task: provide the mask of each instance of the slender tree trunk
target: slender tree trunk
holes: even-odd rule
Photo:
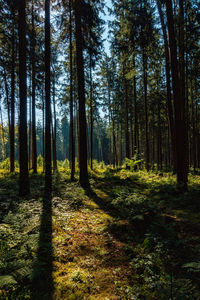
[[[51,191],[52,184],[51,163],[51,106],[50,87],[50,61],[51,55],[50,40],[51,42],[50,33],[50,0],[45,0],[45,190],[47,191]]]
[[[145,151],[146,169],[148,172],[150,168],[149,161],[149,126],[148,109],[147,92],[147,64],[146,49],[143,48],[143,53],[142,57],[143,61],[143,74],[144,92],[144,102],[145,120]]]
[[[92,171],[93,169],[93,89],[92,72],[92,63],[91,54],[90,56],[90,166]]]
[[[76,111],[76,137],[77,151],[77,162],[79,165],[79,160],[80,162],[79,157],[80,157],[79,150],[80,149],[79,142],[80,141],[79,136],[79,113],[77,109]]]
[[[112,117],[112,126],[113,142],[113,165],[114,167],[118,165],[117,149],[116,145],[116,141],[115,128],[115,124],[114,117]]]
[[[57,160],[56,143],[57,135],[56,137],[57,129],[56,111],[55,94],[55,78],[53,78],[53,106],[54,122],[54,127],[52,122],[52,126],[53,132],[52,130],[53,138],[53,172],[55,173],[57,169]]]
[[[165,55],[165,71],[166,75],[167,93],[167,107],[168,117],[168,121],[170,132],[172,149],[173,161],[173,167],[175,173],[176,171],[176,154],[175,135],[174,124],[174,120],[171,95],[171,86],[170,71],[170,67],[169,46],[168,42],[166,25],[164,21],[164,18],[160,0],[157,0],[157,5],[159,13],[162,29],[164,41]]]
[[[31,168],[31,152],[32,136],[32,131],[31,133],[32,129],[31,131],[32,127],[32,112],[31,114],[32,110],[31,108],[32,100],[31,102],[31,97],[30,95],[29,102],[29,121],[28,136],[28,141],[29,139],[28,146],[28,159],[29,171]],[[31,86],[30,89],[31,91]]]
[[[27,78],[26,71],[27,73],[26,64],[26,11],[25,13],[26,5],[26,0],[21,0],[18,5],[18,18],[19,48],[19,87],[20,101],[19,134],[19,163],[20,167],[19,186],[19,192],[22,197],[28,194],[30,190],[29,187],[28,161],[27,142],[27,81],[26,83]]]
[[[126,146],[126,158],[130,159],[130,143],[129,126],[129,108],[128,93],[128,89],[126,80],[124,77],[124,95],[125,111],[125,130]]]
[[[32,163],[33,173],[37,173],[37,153],[36,134],[36,121],[35,102],[35,50],[36,40],[35,36],[36,36],[35,32],[35,28],[34,9],[34,4],[33,0],[32,1],[32,33],[31,48],[31,52],[32,74]]]
[[[42,114],[43,118],[42,119],[43,123],[42,140],[42,148],[43,164],[43,174],[45,171],[45,103],[44,99],[43,90],[42,88]]]
[[[154,107],[153,105],[152,112],[152,169],[154,169],[155,159],[155,114]]]
[[[83,41],[82,30],[81,17],[82,19],[81,10],[82,6],[80,0],[75,0],[75,25],[76,47],[76,53],[77,75],[78,88],[79,110],[79,166],[80,170],[79,177],[80,184],[83,186],[88,186],[89,184],[88,176],[87,161],[87,146],[86,123],[85,100],[85,91],[84,72],[83,49]]]
[[[189,162],[188,155],[189,151],[188,144],[188,113],[187,108],[188,110],[188,105],[186,95],[186,84],[185,79],[186,81],[185,70],[185,27],[184,12],[184,8],[185,0],[179,0],[179,66],[178,71],[179,69],[181,99],[182,99],[182,112],[181,116],[183,120],[183,134],[184,132],[183,140],[185,148],[184,147],[183,156],[184,154],[183,159],[184,162],[182,167],[183,169],[184,176],[186,177],[185,179],[187,182],[187,178],[189,169]]]
[[[193,164],[194,172],[196,172],[196,125],[195,127],[196,123],[195,113],[194,111],[195,107],[192,91],[192,80],[191,83],[191,101],[192,117],[192,150]]]
[[[9,134],[10,136],[10,123],[11,125],[10,116],[10,105],[9,96],[8,85],[7,80],[6,71],[4,68],[4,83],[5,87],[6,97],[7,110],[8,122]]]
[[[13,19],[12,38],[12,53],[11,72],[11,115],[10,122],[11,120],[10,127],[10,171],[11,173],[14,172],[15,168],[15,42],[14,23],[14,13],[13,15]]]
[[[130,145],[131,143],[130,152],[130,157],[132,158],[134,155],[134,138],[133,123],[133,105],[130,105],[130,111],[129,109],[130,113],[130,142],[131,140]]]
[[[158,169],[162,169],[162,155],[161,138],[161,115],[160,106],[160,102],[158,102],[158,118],[157,135],[157,161]]]
[[[137,80],[136,75],[134,75],[133,82],[134,105],[134,148],[133,157],[138,151],[138,145],[137,141],[138,137],[138,123],[137,106]],[[133,62],[133,66],[135,72],[136,65],[135,64],[135,54],[134,55]],[[135,45],[133,45],[133,51],[135,52]]]
[[[3,119],[1,104],[0,102],[0,112],[1,122],[2,136],[2,155],[3,161],[6,157],[6,153],[5,140],[4,128]]]
[[[199,128],[198,130],[199,126],[199,109],[197,101],[196,100],[195,108],[195,112],[196,118],[195,116],[196,122],[196,146],[195,144],[196,149],[196,153],[198,154],[196,158],[197,159],[196,164],[197,162],[197,168],[200,168],[200,154],[199,156],[200,150],[200,139]]]
[[[181,190],[187,190],[188,172],[187,149],[187,138],[186,136],[187,132],[185,124],[186,120],[185,119],[185,105],[184,98],[182,98],[183,94],[181,90],[181,84],[179,76],[177,54],[177,46],[175,36],[173,15],[172,8],[172,0],[168,0],[166,3],[166,7],[168,26],[169,44],[170,48],[171,62],[172,78],[172,82],[174,97],[175,126],[176,148],[177,172],[177,183]]]
[[[71,169],[71,181],[74,181],[75,169],[75,150],[74,131],[74,121],[73,102],[73,55],[72,34],[72,0],[70,0],[69,3],[70,21],[69,27],[70,43],[70,151]]]

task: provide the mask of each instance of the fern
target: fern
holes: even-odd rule
[[[11,286],[16,285],[17,285],[17,281],[15,280],[13,276],[9,275],[2,275],[4,276],[0,276],[0,289]]]
[[[194,269],[200,271],[200,262],[189,262],[191,263],[187,263],[182,266],[184,268],[189,268]]]

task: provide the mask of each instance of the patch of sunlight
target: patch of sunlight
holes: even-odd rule
[[[99,205],[94,202],[94,201],[90,199],[86,199],[85,201],[85,205],[89,207],[87,208],[94,209],[99,209]]]
[[[101,190],[97,189],[95,189],[95,192],[99,198],[104,199],[106,199],[108,196],[108,194]]]

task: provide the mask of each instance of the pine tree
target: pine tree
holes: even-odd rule
[[[19,133],[19,162],[20,168],[19,187],[19,191],[22,196],[29,194],[29,185],[28,164],[27,141],[27,95],[26,71],[26,11],[25,13],[26,7],[26,2],[27,1],[23,0],[18,3],[18,22],[19,44],[19,86],[20,100]]]
[[[50,89],[51,91],[50,84],[50,70],[51,52],[51,48],[50,41],[51,43],[50,34],[50,0],[45,0],[45,190],[47,191],[51,191],[52,180],[51,167],[51,96]]]
[[[87,136],[86,132],[87,128],[86,123],[85,100],[85,87],[84,70],[83,49],[83,45],[82,22],[82,15],[83,3],[79,0],[75,0],[75,27],[76,49],[76,53],[77,75],[78,92],[79,106],[79,166],[80,170],[79,179],[81,186],[88,186],[89,184],[88,176],[87,161]]]

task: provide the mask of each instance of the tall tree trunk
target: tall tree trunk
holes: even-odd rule
[[[147,49],[143,48],[143,52],[142,56],[143,62],[143,75],[144,93],[144,103],[145,121],[145,157],[146,169],[148,172],[150,168],[149,161],[149,126],[148,109],[147,92],[147,61],[146,50]]]
[[[4,127],[3,120],[3,116],[2,112],[1,103],[0,104],[0,114],[1,122],[2,138],[2,159],[4,160],[6,157],[6,153],[5,140]]]
[[[8,122],[9,134],[10,136],[10,122],[11,124],[10,117],[10,105],[9,96],[8,85],[6,71],[4,68],[4,75],[3,73],[4,77],[4,81],[6,96],[7,112]]]
[[[87,161],[87,146],[86,123],[85,100],[85,91],[84,72],[83,49],[83,41],[81,21],[82,14],[81,7],[82,9],[81,0],[75,0],[75,26],[76,48],[76,53],[77,75],[78,90],[79,108],[79,166],[80,170],[79,177],[80,184],[83,186],[88,186],[89,184],[88,176]]]
[[[170,132],[172,149],[173,161],[173,167],[175,173],[176,171],[176,152],[175,137],[174,124],[174,120],[171,95],[171,86],[170,71],[170,67],[169,46],[166,25],[164,21],[163,11],[161,5],[160,0],[157,0],[157,5],[161,23],[164,41],[165,55],[165,71],[166,75],[167,93],[167,107],[168,117],[168,121]]]
[[[177,45],[175,35],[173,15],[172,8],[172,0],[168,0],[166,3],[166,8],[168,27],[169,42],[171,59],[172,81],[173,90],[174,96],[174,101],[175,123],[176,151],[177,171],[177,183],[181,190],[187,190],[188,173],[188,169],[187,148],[188,148],[186,135],[187,133],[185,122],[186,122],[185,115],[185,103],[182,90],[181,89],[181,81],[179,77],[178,65],[177,52]]]
[[[50,40],[51,42],[50,33],[50,0],[45,0],[45,191],[51,191],[52,182],[51,165],[51,107],[50,88],[50,61],[51,55]]]
[[[138,120],[137,103],[137,85],[136,87],[137,81],[136,75],[134,75],[133,80],[133,87],[134,107],[134,146],[133,157],[138,151],[138,145],[137,141],[138,137]],[[136,66],[135,63],[135,54],[134,52],[133,63],[134,73],[135,71]],[[133,51],[135,52],[135,45],[133,45]]]
[[[11,71],[11,108],[10,127],[10,171],[11,173],[14,172],[15,168],[15,41],[14,22],[14,13],[13,15],[13,19],[12,38],[12,52]]]
[[[43,164],[43,174],[45,171],[45,104],[43,90],[42,88],[42,125],[43,123],[42,128],[43,128],[42,135],[42,148]]]
[[[31,105],[32,101],[31,100],[31,95],[29,98],[29,121],[28,136],[28,161],[29,171],[31,168],[31,151],[32,137],[31,139],[32,135],[32,131],[31,133],[32,129],[31,131],[32,127],[32,116],[31,111],[32,113]],[[31,91],[31,87],[30,85],[30,89]]]
[[[155,114],[154,105],[152,108],[152,168],[154,171],[155,157]]]
[[[72,35],[72,0],[70,0],[69,3],[70,20],[69,27],[70,46],[70,152],[71,170],[71,181],[74,181],[75,169],[75,150],[74,131],[74,121],[73,102],[73,54]]]
[[[125,77],[124,78],[124,96],[125,112],[125,131],[126,147],[126,158],[130,159],[130,142],[129,125],[129,107],[128,90],[127,83]],[[123,76],[125,76],[124,74]]]
[[[36,134],[36,122],[35,103],[35,53],[36,39],[35,28],[34,9],[34,4],[33,0],[32,1],[32,31],[31,50],[31,55],[32,73],[32,163],[33,173],[37,173],[37,153]]]
[[[160,105],[160,101],[158,101],[158,116],[157,114],[158,119],[157,134],[157,163],[158,169],[162,169],[162,155],[161,138],[161,116]]]
[[[188,155],[189,151],[188,144],[188,113],[187,108],[188,110],[188,105],[186,95],[186,85],[185,78],[186,80],[185,71],[185,27],[184,12],[185,0],[179,0],[179,70],[180,84],[181,90],[180,88],[182,103],[182,111],[183,133],[184,133],[183,140],[184,145],[183,158],[184,163],[183,164],[183,171],[185,178],[186,181],[187,179],[189,168],[189,162]]]
[[[18,22],[19,44],[19,88],[20,100],[19,133],[19,163],[20,167],[19,186],[19,192],[21,196],[27,195],[30,191],[29,186],[28,162],[27,141],[27,84],[26,79],[27,81],[26,56],[26,11],[25,13],[26,5],[26,0],[21,0],[18,5]]]
[[[192,83],[192,79],[191,81],[191,101],[192,117],[192,156],[190,157],[193,157],[193,164],[194,172],[196,172],[196,116],[195,111],[194,111],[196,107],[195,108],[195,104],[194,102],[192,90],[193,88]]]
[[[92,171],[93,169],[93,89],[92,72],[92,59],[90,54],[90,166]]]
[[[54,127],[52,122],[52,127],[53,143],[53,169],[54,173],[56,172],[57,168],[57,157],[56,146],[56,142],[57,136],[56,138],[57,128],[56,111],[55,94],[55,78],[53,78],[53,106],[54,122]]]
[[[112,127],[113,143],[113,165],[114,167],[118,165],[117,149],[116,144],[116,139],[115,128],[115,124],[114,117],[112,117]]]

